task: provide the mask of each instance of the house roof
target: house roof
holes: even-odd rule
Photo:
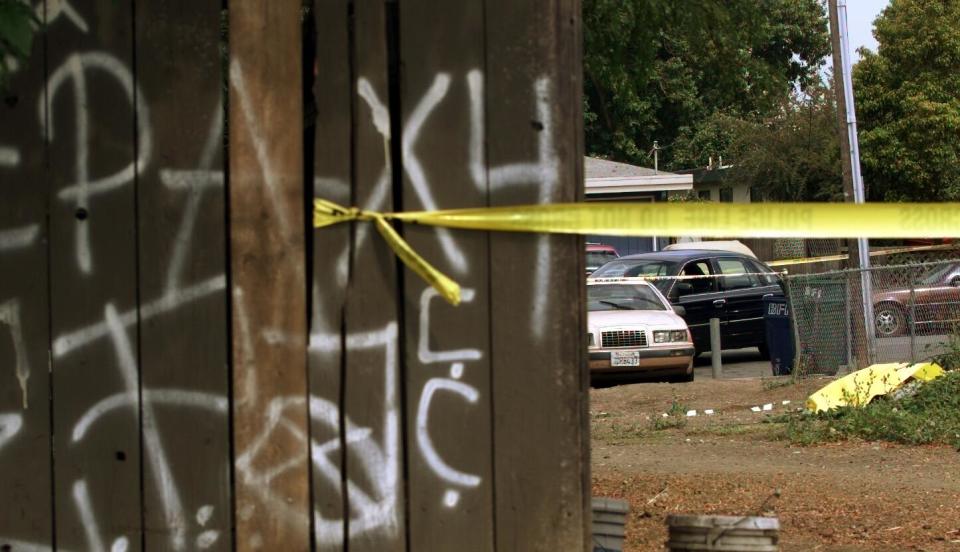
[[[584,171],[587,179],[617,177],[643,177],[664,174],[666,175],[673,174],[665,171],[656,171],[651,168],[591,157],[585,157]]]
[[[679,190],[689,190],[693,188],[693,177],[664,171],[656,171],[651,168],[589,157],[585,157],[585,183],[587,195],[596,195],[620,193],[670,191]]]

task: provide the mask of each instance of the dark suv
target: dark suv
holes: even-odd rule
[[[710,318],[719,318],[721,326],[721,342],[724,349],[758,347],[764,358],[768,357],[763,316],[763,297],[769,295],[783,296],[780,279],[771,269],[757,259],[737,253],[713,250],[675,250],[626,256],[607,263],[591,274],[591,278],[648,277],[675,306],[683,307],[683,316],[689,327],[698,353],[710,350],[709,324]]]

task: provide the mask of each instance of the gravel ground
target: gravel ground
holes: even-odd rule
[[[802,405],[806,396],[829,380],[808,380],[792,384],[784,380],[759,378],[738,380],[699,380],[689,384],[639,384],[592,391],[593,471],[594,495],[626,498],[632,506],[627,531],[627,551],[662,550],[666,538],[665,517],[672,512],[739,515],[776,514],[781,522],[781,542],[784,552],[815,550],[827,552],[853,551],[952,550],[960,552],[960,454],[948,447],[913,447],[857,441],[802,447],[783,441],[783,424],[767,422]],[[685,416],[694,409],[697,416]]]

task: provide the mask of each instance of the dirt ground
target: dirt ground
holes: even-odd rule
[[[949,447],[913,447],[858,441],[801,447],[784,440],[785,423],[770,423],[786,412],[802,407],[805,397],[829,380],[808,380],[788,385],[781,379],[700,380],[687,384],[638,384],[591,391],[593,495],[628,499],[631,509],[627,529],[627,551],[663,550],[667,535],[664,521],[669,513],[695,513],[741,515],[775,514],[780,518],[782,551],[960,551],[960,453]],[[698,411],[695,417],[685,416],[690,409]]]

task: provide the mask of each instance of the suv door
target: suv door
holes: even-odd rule
[[[763,275],[772,271],[760,263],[747,258],[730,256],[714,258],[716,272],[720,275],[719,280],[724,316],[721,327],[721,341],[725,349],[731,349],[758,346],[762,349],[766,346],[763,312],[763,297],[770,294],[777,295],[783,294],[775,276]]]
[[[714,302],[721,299],[721,294],[718,288],[713,266],[709,259],[689,260],[679,272],[679,276],[693,277],[688,279],[678,279],[671,288],[670,299],[673,304],[684,307],[686,313],[684,318],[692,334],[695,346],[698,352],[710,351],[709,322],[712,317],[722,318],[722,312]]]

